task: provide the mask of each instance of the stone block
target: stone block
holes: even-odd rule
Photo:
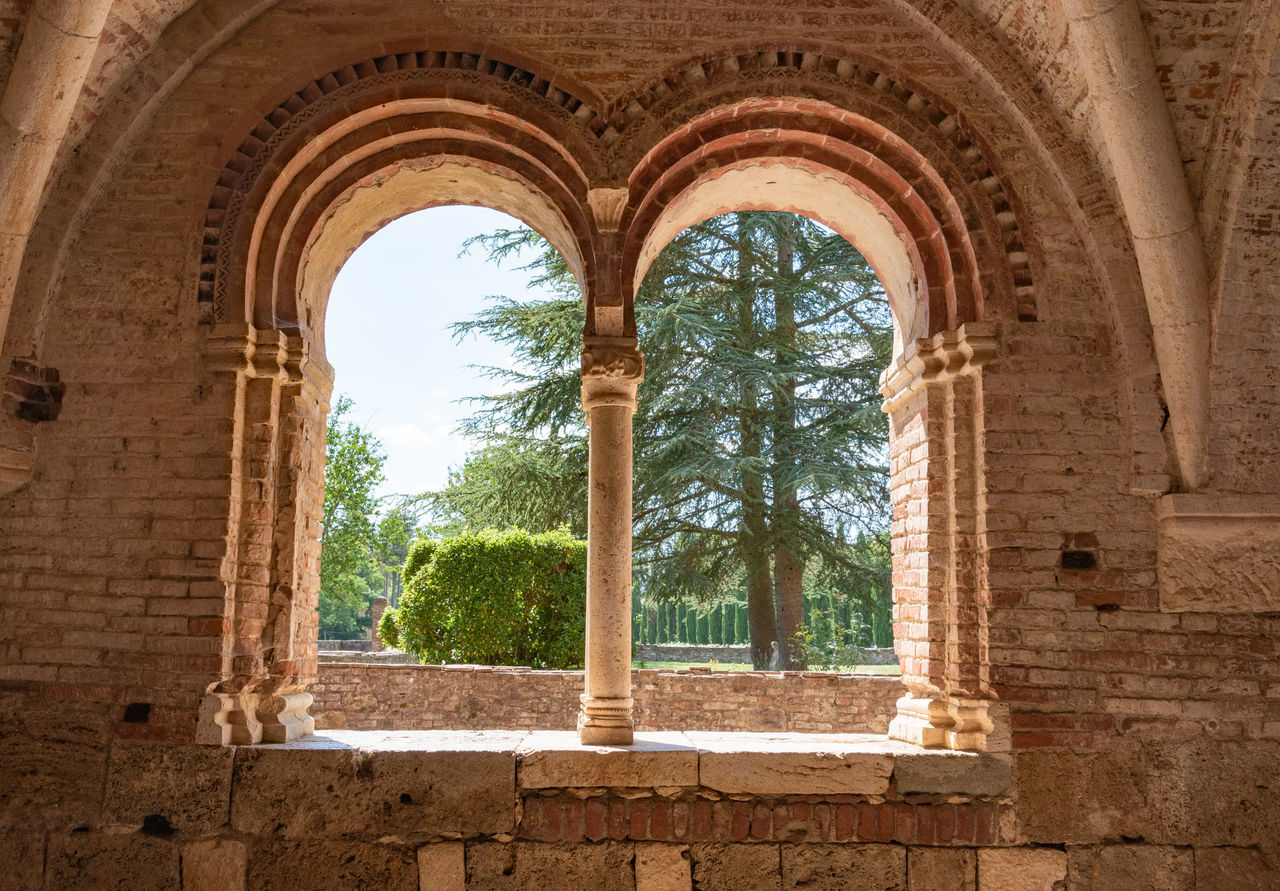
[[[117,742],[111,747],[105,794],[105,820],[140,828],[145,818],[158,816],[175,830],[203,833],[212,832],[226,826],[230,818],[231,785],[234,750],[228,747]]]
[[[1158,541],[1158,571],[1160,607],[1163,611],[1229,613],[1265,612],[1280,609],[1280,563],[1275,556],[1280,550],[1280,513],[1276,513],[1274,497],[1262,495],[1220,495],[1176,494],[1163,496],[1157,507]]]
[[[1067,875],[1067,854],[1063,851],[1050,848],[1012,848],[1004,849],[993,848],[978,850],[978,891],[1061,891]]]
[[[1110,845],[1098,848],[1071,849],[1070,854],[1070,888],[1082,891],[1109,891],[1113,889],[1141,888],[1145,891],[1191,891],[1195,886],[1193,853],[1189,850],[1165,846],[1131,844],[1127,845]]]
[[[362,734],[337,730],[325,736],[280,746],[247,747],[237,750],[232,805],[232,826],[249,834],[322,839],[353,838],[377,839],[391,834],[411,842],[446,833],[481,834],[513,832],[516,818],[515,749],[523,733],[437,731],[413,733]]]
[[[512,888],[533,889],[589,888],[593,891],[632,891],[636,883],[632,865],[634,850],[633,844],[616,842],[568,847],[549,844],[518,842],[482,842],[468,844],[466,854],[466,888],[470,891],[505,891]]]
[[[5,864],[3,872],[0,876],[0,887],[10,887],[16,889],[33,889],[42,887],[45,861],[46,841],[43,832],[10,828],[0,830],[0,861]]]
[[[780,891],[782,884],[779,846],[772,844],[706,844],[691,846],[693,882],[697,891],[741,891],[746,888],[755,891]]]
[[[245,845],[238,840],[222,838],[199,841],[184,846],[181,851],[182,891],[246,891],[248,851]]]
[[[106,708],[93,703],[67,702],[47,702],[24,692],[0,697],[0,825],[39,825],[70,829],[83,825],[94,825],[100,821],[110,725]]]
[[[1226,848],[1199,848],[1194,851],[1195,873],[1195,888],[1199,891],[1269,891],[1280,887],[1280,857],[1269,856],[1253,848],[1230,847]]]
[[[465,891],[465,854],[463,842],[440,842],[421,846],[417,852],[419,879],[419,891]]]
[[[781,846],[782,887],[786,889],[801,888],[846,888],[903,889],[907,887],[906,849],[900,845],[877,844],[802,844]]]
[[[1148,820],[1146,798],[1141,787],[1143,768],[1140,752],[1084,754],[1061,751],[1028,750],[1017,754],[1014,761],[1017,796],[1016,812],[1023,840],[1034,843],[1059,844],[1088,844],[1122,836],[1142,836]]]
[[[977,883],[976,870],[977,856],[974,850],[924,847],[911,847],[907,853],[908,871],[908,891],[976,891]]]
[[[642,842],[635,845],[635,867],[636,891],[691,891],[692,883],[691,866],[687,846]]]
[[[1012,760],[1010,755],[944,751],[930,751],[895,755],[893,774],[896,788],[899,793],[954,793],[978,796],[994,796],[1006,793],[1011,786]]]
[[[1182,744],[1149,745],[1144,749],[1146,772],[1144,804],[1148,822],[1141,833],[1132,833],[1155,843],[1211,847],[1273,845],[1280,836],[1280,741],[1228,742],[1201,740]]]
[[[580,787],[621,787],[696,786],[698,782],[698,752],[680,732],[638,734],[632,746],[583,746],[574,731],[542,731],[529,734],[518,749],[520,786],[525,789]]]
[[[300,887],[312,891],[350,891],[354,889],[377,889],[381,891],[419,891],[418,871],[415,853],[410,847],[394,844],[334,842],[315,840],[276,840],[256,843],[250,853],[248,885],[255,891],[297,891]]]
[[[180,887],[179,849],[167,841],[138,833],[114,834],[99,832],[75,832],[51,836],[48,845],[44,887],[61,891],[105,891],[110,888],[125,891],[168,891]]]
[[[894,758],[892,744],[882,738],[873,737],[743,733],[729,734],[690,732],[685,735],[699,748],[699,779],[702,786],[728,793],[747,792],[759,794],[881,794],[887,791]]]

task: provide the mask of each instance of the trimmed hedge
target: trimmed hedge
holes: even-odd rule
[[[378,630],[385,643],[393,636],[400,647],[425,663],[468,663],[492,665],[517,665],[553,669],[581,668],[584,656],[586,543],[561,530],[535,535],[519,529],[470,531],[450,538],[416,544],[405,566],[405,589],[386,634]]]

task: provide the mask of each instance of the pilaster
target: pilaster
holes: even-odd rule
[[[990,323],[973,323],[917,341],[881,378],[884,409],[891,417],[891,488],[894,494],[894,559],[895,635],[909,695],[900,700],[889,736],[923,746],[985,751],[1007,744],[1006,712],[990,701],[985,550],[982,367],[997,355],[997,331]]]

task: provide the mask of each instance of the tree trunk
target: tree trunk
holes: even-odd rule
[[[786,669],[803,669],[802,658],[794,651],[793,642],[803,620],[803,561],[798,557],[799,503],[795,482],[796,464],[795,433],[797,415],[795,399],[797,384],[794,368],[797,334],[793,272],[794,245],[788,222],[784,224],[777,241],[777,272],[774,288],[775,332],[775,363],[783,374],[774,399],[772,481],[773,485],[772,536],[774,551],[774,591],[781,662]]]
[[[757,670],[770,668],[777,636],[767,539],[768,533],[767,506],[763,473],[759,470],[763,444],[763,423],[760,415],[759,398],[754,381],[745,375],[740,377],[739,408],[740,456],[742,460],[742,522],[739,531],[739,545],[745,569],[749,632],[753,665]],[[745,215],[739,213],[737,259],[739,315],[738,333],[745,345],[755,341],[754,295],[750,279],[751,256],[748,231],[744,223]]]

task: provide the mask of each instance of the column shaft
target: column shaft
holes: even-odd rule
[[[585,685],[578,727],[582,744],[628,745],[633,742],[631,683],[632,420],[643,363],[632,338],[591,338],[583,354],[583,403],[589,422],[588,538]]]

